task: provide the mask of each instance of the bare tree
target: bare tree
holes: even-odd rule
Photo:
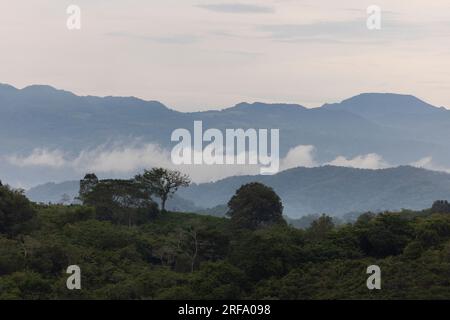
[[[198,233],[198,228],[195,226],[189,226],[188,228],[180,229],[178,235],[178,249],[181,253],[189,258],[190,262],[190,267],[192,273],[194,270],[198,255],[200,244]]]

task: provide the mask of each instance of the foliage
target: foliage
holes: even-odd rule
[[[448,201],[444,200],[438,200],[433,203],[431,210],[432,213],[450,213],[450,204]]]
[[[2,186],[0,182],[0,232],[9,236],[13,236],[26,231],[29,227],[35,215],[35,212],[30,201],[24,196],[22,191],[13,190],[6,186]]]
[[[135,212],[135,206],[120,198],[111,219],[105,219],[103,200],[110,204],[118,193],[116,184],[111,190],[102,187],[98,190],[98,183],[89,193],[97,194],[90,205],[36,205],[28,202],[20,192],[2,186],[0,200],[3,223],[0,235],[0,299],[450,299],[450,213],[433,213],[431,209],[420,212],[405,211],[362,215],[353,223],[338,226],[326,215],[318,216],[306,230],[300,230],[279,221],[280,204],[272,191],[258,185],[242,189],[232,202],[235,214],[246,214],[262,207],[253,204],[262,201],[275,211],[277,215],[255,214],[243,224],[253,228],[236,228],[236,220],[196,214],[167,212],[139,222],[134,216],[130,226],[126,218]],[[74,264],[80,266],[82,274],[82,289],[71,291],[66,288],[67,267]],[[382,268],[382,290],[368,290],[366,268],[374,263]]]
[[[162,168],[155,168],[151,170],[145,170],[143,174],[135,176],[135,180],[141,184],[143,188],[151,194],[157,195],[161,200],[161,210],[165,211],[166,201],[181,187],[185,187],[189,186],[190,182],[190,178],[186,175],[183,174],[178,171],[170,170]]]
[[[312,222],[310,226],[307,230],[310,237],[317,240],[325,239],[328,235],[334,228],[334,223],[332,218],[328,216],[324,215],[322,215],[317,219]]]
[[[88,173],[90,174],[86,174],[84,178],[80,181],[79,199],[84,202],[87,200],[88,193],[92,192],[92,191],[99,182],[99,180],[97,176],[93,173]]]
[[[126,224],[130,226],[147,222],[157,214],[157,204],[152,200],[149,192],[141,187],[135,180],[102,180],[95,185],[90,187],[90,191],[83,194],[84,204],[92,206],[96,208],[97,216],[100,220],[105,220],[120,224]],[[82,193],[80,188],[80,195]]]
[[[227,213],[231,218],[232,223],[238,228],[250,229],[254,230],[263,227],[278,224],[286,224],[282,216],[283,208],[281,201],[278,195],[274,192],[272,188],[266,186],[260,183],[250,183],[240,187],[228,203],[229,210]]]

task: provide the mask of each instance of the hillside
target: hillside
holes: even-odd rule
[[[261,182],[272,187],[282,198],[285,208],[285,214],[294,218],[309,214],[320,213],[325,213],[333,215],[342,215],[346,213],[371,211],[398,210],[404,208],[416,210],[428,207],[434,200],[443,199],[450,199],[450,175],[445,173],[429,171],[411,167],[401,167],[377,170],[358,169],[339,167],[326,166],[315,168],[294,168],[272,176],[252,176],[232,177],[213,183],[194,185],[179,192],[180,196],[193,202],[198,206],[205,207],[213,207],[217,205],[226,203],[237,188],[243,184],[253,181]]]
[[[21,194],[0,186],[0,197],[5,200],[0,202],[0,271],[0,299],[52,300],[67,299],[129,299],[133,300],[156,299],[406,299],[449,299],[448,281],[450,237],[450,219],[448,202],[445,212],[436,212],[432,209],[420,212],[385,213],[377,216],[365,215],[353,224],[337,227],[326,217],[319,218],[307,230],[298,230],[283,224],[256,229],[239,229],[227,219],[184,213],[161,212],[129,226],[119,215],[107,220],[102,213],[107,207],[90,208],[81,206],[40,206],[29,203]],[[374,263],[382,269],[382,290],[368,290],[366,268]],[[82,290],[67,290],[66,283],[68,276],[66,270],[69,265],[80,267]],[[130,212],[126,210],[121,213],[126,216]]]
[[[83,173],[81,169],[92,164],[76,162],[77,166],[65,166],[63,161],[75,161],[79,156],[93,150],[110,151],[125,146],[142,147],[148,144],[157,144],[164,150],[170,150],[174,145],[170,140],[172,130],[179,128],[192,129],[194,120],[202,120],[204,128],[216,128],[222,130],[228,128],[280,128],[280,150],[282,158],[292,148],[302,144],[315,146],[315,160],[320,164],[325,164],[341,156],[351,159],[357,156],[376,152],[390,165],[401,165],[413,163],[426,157],[431,157],[434,165],[444,167],[450,160],[450,111],[434,107],[412,96],[389,94],[366,94],[347,99],[341,103],[325,105],[319,108],[310,109],[294,104],[241,103],[222,110],[185,113],[175,111],[157,101],[146,101],[133,97],[106,97],[78,96],[72,93],[47,86],[35,85],[20,89],[5,85],[0,85],[0,159],[0,171],[5,182],[17,185],[35,185],[50,181],[77,180]],[[29,157],[35,149],[52,151],[53,161],[43,156],[32,162],[10,161],[11,157]],[[129,175],[142,168],[136,167],[128,169],[110,169],[106,175]]]
[[[417,210],[429,207],[434,200],[443,199],[450,199],[450,174],[409,167],[402,167],[378,170],[368,170],[328,166],[316,168],[297,168],[285,171],[273,176],[250,176],[232,177],[213,183],[200,184],[181,189],[175,198],[168,203],[170,209],[180,211],[203,212],[203,209],[215,207],[226,203],[236,190],[243,184],[254,181],[258,181],[273,187],[283,200],[286,215],[295,218],[310,214],[323,213],[340,216],[347,213],[358,212],[409,209]],[[78,194],[79,186],[77,181],[58,184],[46,184],[28,190],[27,194],[33,201],[58,203],[65,192],[73,198]]]

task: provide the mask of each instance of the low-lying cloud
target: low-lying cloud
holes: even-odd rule
[[[314,167],[319,165],[314,159],[315,147],[311,145],[300,145],[290,149],[285,157],[281,161],[281,170],[285,170],[297,167]]]
[[[17,156],[15,155],[7,157],[7,161],[12,164],[19,167],[30,167],[34,166],[49,167],[58,168],[62,167],[66,165],[66,160],[63,152],[59,150],[54,150],[52,151],[45,149],[38,148],[33,150],[31,154],[25,157]]]
[[[236,175],[256,175],[260,173],[261,165],[173,165],[170,152],[154,144],[148,144],[140,145],[134,145],[109,147],[104,146],[80,152],[75,158],[60,150],[51,150],[43,148],[35,149],[31,154],[24,156],[13,155],[5,158],[9,163],[18,167],[37,167],[53,169],[71,169],[81,174],[88,172],[94,172],[102,174],[127,175],[135,173],[145,168],[162,167],[179,170],[190,175],[196,183],[213,181]],[[317,165],[313,156],[314,146],[298,146],[291,149],[286,156],[280,160],[280,171],[299,166],[310,167]]]
[[[334,160],[326,164],[336,166],[349,167],[363,169],[374,169],[372,170],[379,169],[387,168],[390,166],[380,155],[373,153],[370,154],[357,156],[353,158],[349,159],[343,156],[339,156]]]
[[[70,169],[81,175],[88,172],[94,172],[100,174],[126,177],[136,173],[146,168],[157,167],[164,167],[181,171],[190,175],[193,181],[199,183],[219,180],[230,176],[243,175],[259,175],[261,165],[173,165],[170,152],[154,144],[132,144],[130,145],[102,146],[89,150],[82,151],[77,156],[71,156],[60,149],[52,150],[43,148],[35,149],[31,154],[24,156],[13,155],[5,158],[8,163],[18,167],[36,167],[65,170]],[[366,169],[380,169],[389,167],[388,163],[379,155],[374,153],[354,157],[349,159],[343,156],[339,156],[327,163],[320,163],[315,160],[316,148],[311,145],[299,145],[289,150],[285,157],[280,159],[280,171],[298,167],[316,167],[322,165],[330,165]],[[421,166],[431,167],[432,163],[431,159],[426,158],[415,164]]]
[[[443,172],[450,173],[450,168],[437,164],[433,161],[433,157],[429,156],[424,158],[423,158],[411,164],[411,166],[412,166],[429,170],[435,171],[439,171]]]

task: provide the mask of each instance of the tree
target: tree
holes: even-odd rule
[[[24,196],[23,191],[13,190],[6,186],[0,186],[0,232],[8,235],[13,236],[25,231],[31,226],[30,224],[35,216],[35,212],[30,201]]]
[[[287,226],[274,226],[250,232],[240,233],[238,238],[232,244],[230,250],[229,261],[245,272],[250,279],[255,282],[273,277],[279,277],[284,275],[293,267],[305,261],[304,254],[302,248],[304,244],[303,232]]]
[[[161,209],[164,213],[167,199],[173,196],[174,193],[181,187],[188,187],[190,184],[190,178],[178,171],[175,171],[162,168],[155,168],[151,170],[145,170],[142,175],[137,175],[135,178],[136,181],[141,184],[144,189],[148,190],[148,192],[157,196],[161,199]]]
[[[86,201],[86,197],[93,189],[99,182],[99,180],[95,174],[94,173],[90,173],[85,175],[85,176],[80,182],[79,198],[83,203]]]
[[[11,240],[0,236],[0,276],[11,273],[18,269],[21,269],[25,264],[25,257],[23,252],[18,241]]]
[[[229,210],[226,214],[231,217],[232,223],[237,227],[247,229],[257,229],[261,227],[279,224],[286,224],[286,223],[282,216],[283,206],[279,197],[274,191],[273,189],[262,184],[254,182],[241,186],[228,203]]]
[[[335,225],[334,224],[332,217],[331,217],[324,214],[317,219],[312,222],[310,227],[307,229],[309,237],[316,240],[322,240],[326,238],[329,233],[333,230]]]
[[[243,289],[245,286],[247,280],[243,271],[225,261],[219,261],[215,262],[206,262],[201,268],[198,273],[195,273],[190,286],[194,294],[196,299],[210,299],[214,300],[223,299],[237,299],[241,297]]]
[[[179,235],[178,247],[180,251],[188,257],[190,261],[190,271],[194,273],[194,269],[199,250],[198,227],[196,226],[191,226],[180,230]]]
[[[411,226],[409,221],[398,214],[390,213],[382,213],[365,225],[359,225],[357,231],[359,234],[360,246],[363,252],[368,255],[379,258],[383,258],[389,256],[393,256],[401,254],[408,243],[414,238],[413,229]]]
[[[126,224],[130,227],[134,224],[139,224],[147,221],[157,213],[157,205],[151,198],[150,194],[144,189],[135,180],[102,180],[95,185],[90,191],[83,196],[85,204],[95,207],[98,219],[109,220],[115,223]]]
[[[442,200],[438,200],[433,203],[431,210],[432,213],[446,213],[444,214],[450,213],[450,203],[447,201]]]

